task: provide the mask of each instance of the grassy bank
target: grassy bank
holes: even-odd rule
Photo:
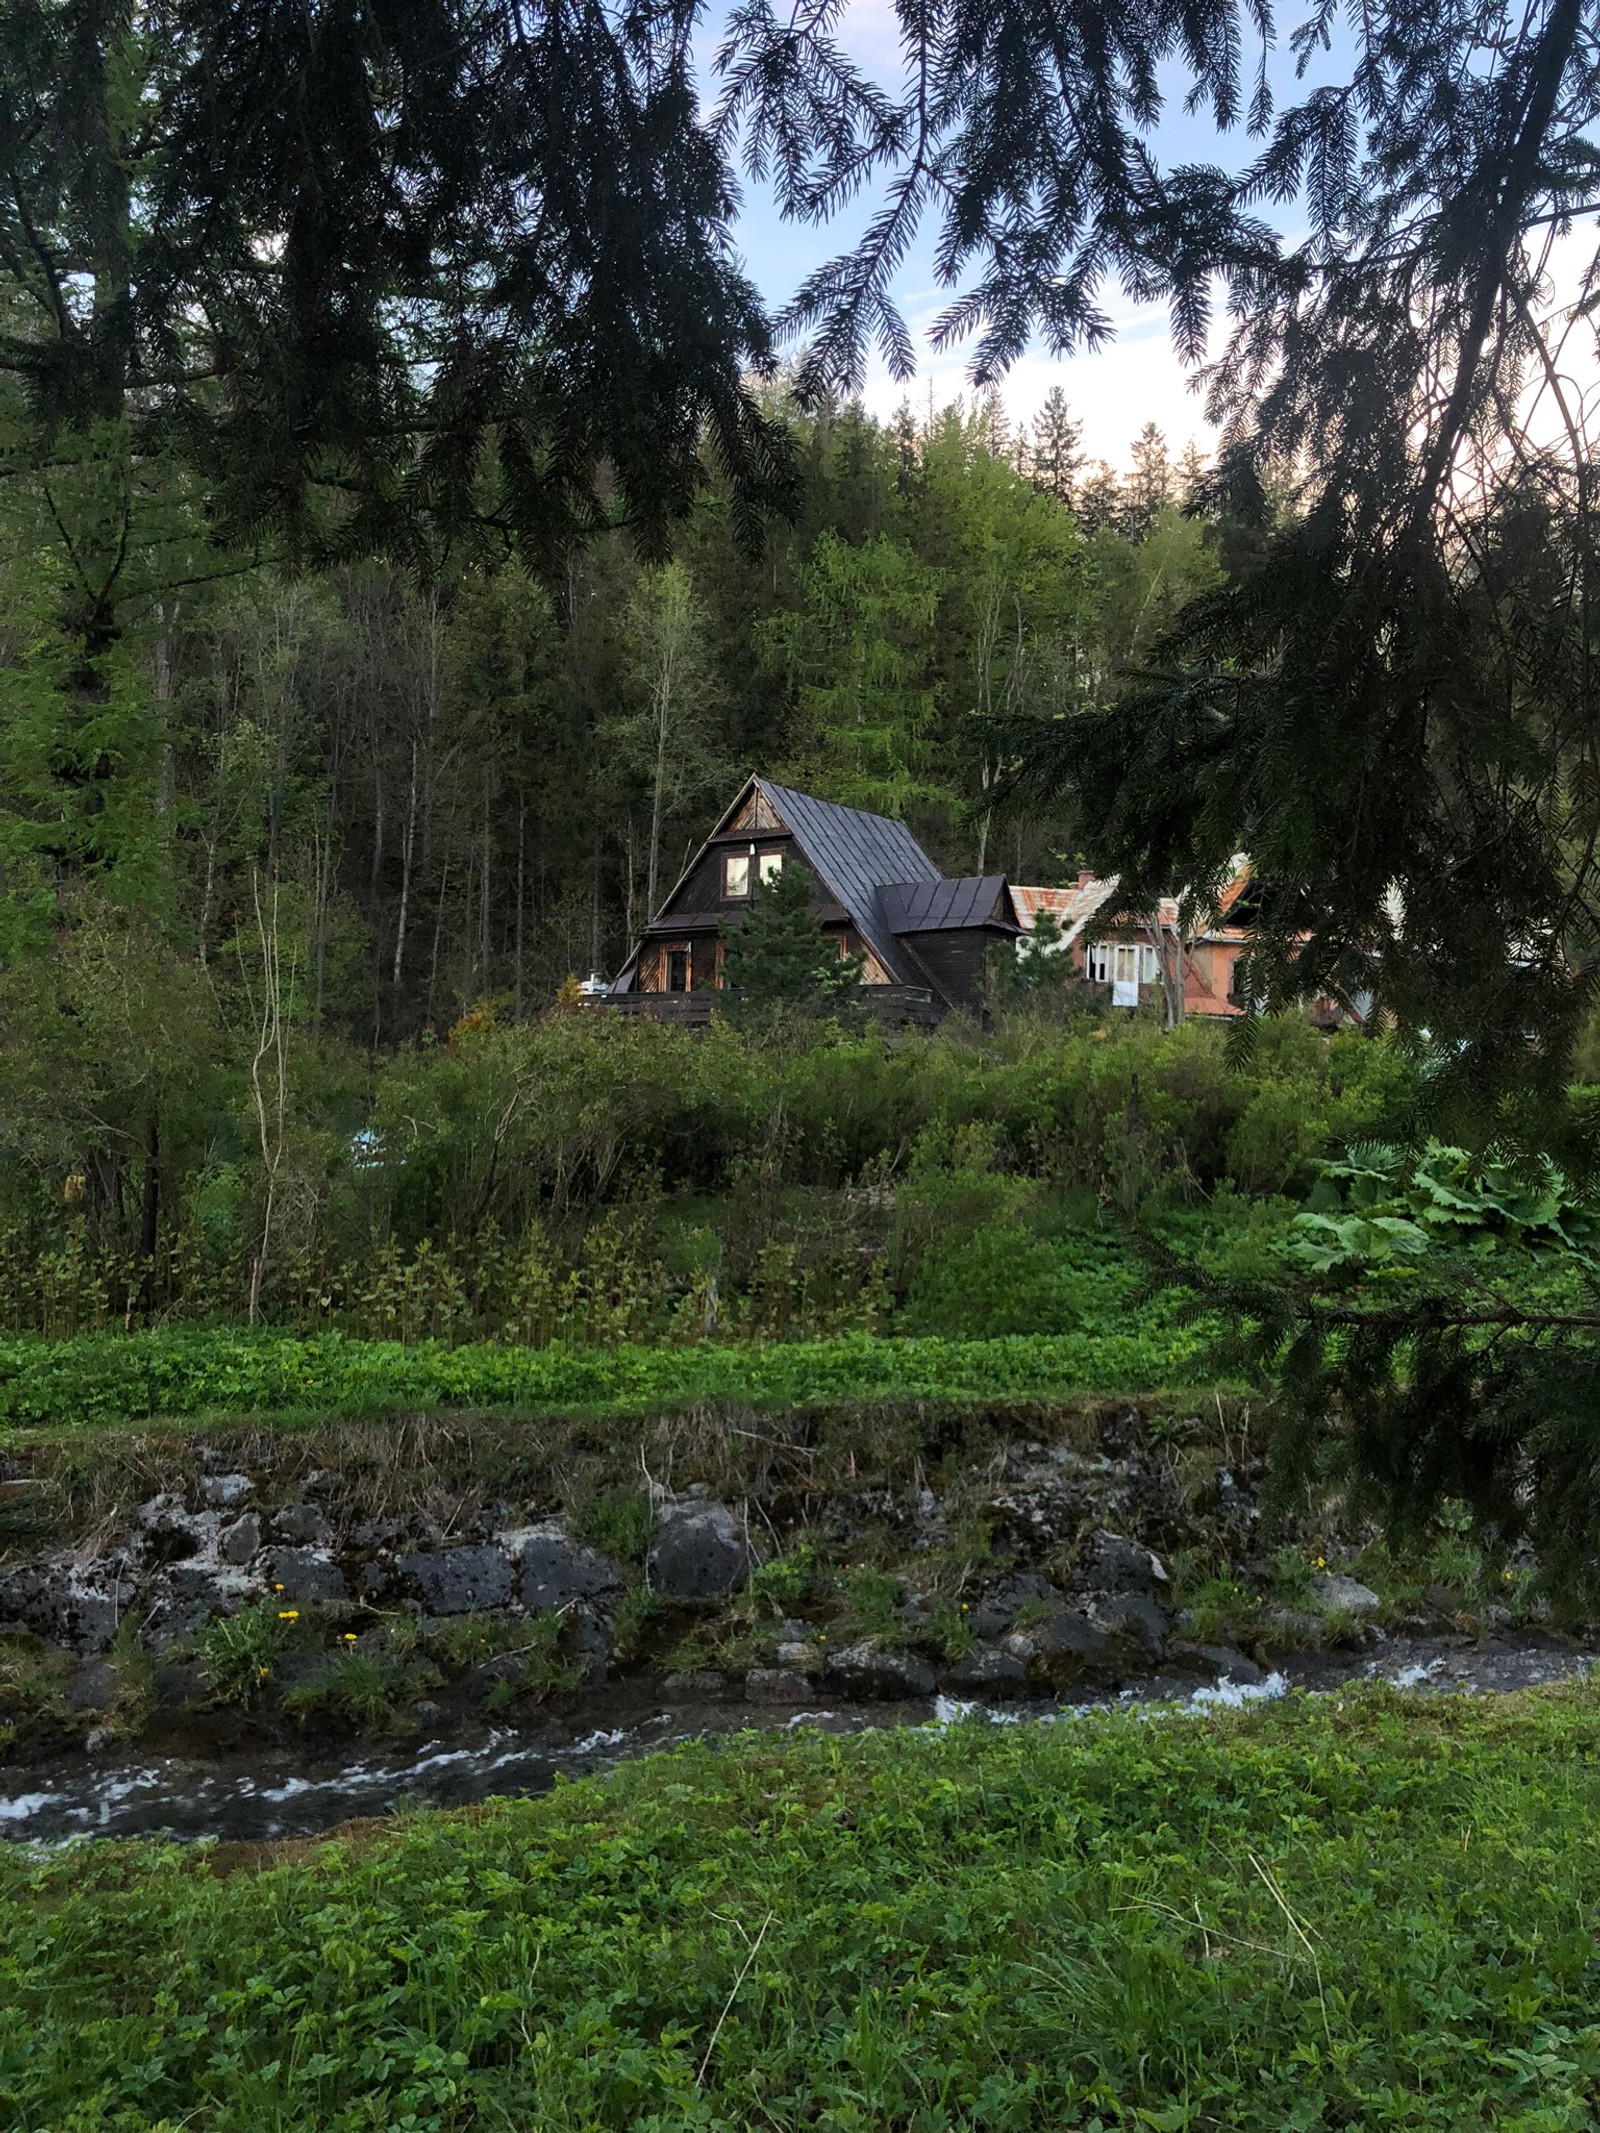
[[[357,1340],[334,1334],[304,1339],[280,1334],[178,1330],[53,1341],[21,1335],[0,1340],[0,1431],[92,1427],[148,1418],[208,1415],[359,1414],[411,1408],[636,1409],[714,1399],[797,1405],[862,1398],[1051,1397],[1082,1390],[1135,1392],[1192,1383],[1204,1343],[1199,1329],[1173,1321],[1161,1329],[949,1340],[933,1337],[889,1340],[858,1334],[809,1341],[715,1345],[528,1348]]]
[[[1592,1928],[1600,1881],[1592,1833],[1600,1801],[1600,1693],[1586,1688],[1416,1709],[1379,1693],[1220,1718],[888,1735],[841,1743],[819,1735],[655,1758],[542,1799],[417,1820],[260,1860],[139,1845],[0,1862],[0,2091],[6,2122],[31,2128],[578,2128],[1087,2129],[1495,2128],[1533,2133],[1592,2126],[1600,2099],[1600,1963]]]

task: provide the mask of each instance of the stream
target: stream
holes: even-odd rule
[[[821,1686],[817,1707],[781,1716],[772,1705],[725,1699],[675,1700],[658,1683],[589,1693],[566,1715],[545,1713],[537,1722],[337,1756],[277,1749],[202,1758],[157,1754],[124,1761],[75,1758],[0,1775],[0,1839],[52,1845],[75,1838],[159,1835],[186,1842],[208,1838],[245,1843],[311,1837],[352,1819],[408,1808],[464,1806],[492,1796],[526,1797],[549,1791],[561,1775],[578,1776],[689,1740],[725,1738],[751,1728],[774,1734],[804,1726],[848,1733],[894,1725],[944,1723],[975,1714],[999,1722],[1063,1722],[1097,1709],[1162,1704],[1197,1716],[1298,1690],[1326,1694],[1353,1680],[1383,1679],[1409,1694],[1499,1693],[1585,1675],[1597,1654],[1566,1639],[1528,1636],[1475,1640],[1401,1636],[1382,1638],[1361,1650],[1297,1653],[1262,1682],[1211,1685],[1174,1673],[1152,1675],[1095,1704],[1027,1697],[995,1708],[956,1701],[830,1704]]]

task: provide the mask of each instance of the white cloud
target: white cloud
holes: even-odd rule
[[[1161,306],[1124,306],[1116,320],[1116,339],[1100,349],[1059,361],[1039,349],[1026,353],[1004,379],[1000,393],[1014,425],[1029,423],[1053,386],[1060,385],[1083,430],[1083,447],[1090,460],[1103,458],[1121,469],[1127,466],[1131,441],[1152,420],[1164,431],[1174,458],[1192,438],[1209,454],[1217,433],[1205,417],[1203,395],[1191,389],[1194,373],[1184,368],[1172,347],[1167,314]],[[908,389],[895,382],[879,362],[874,365],[863,397],[871,412],[888,416],[905,396],[921,412],[931,392],[935,408],[970,393],[966,349],[934,354],[925,335],[938,307],[931,304],[919,318],[918,377]]]

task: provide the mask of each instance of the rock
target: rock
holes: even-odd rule
[[[250,1495],[253,1485],[249,1476],[241,1473],[222,1473],[205,1475],[199,1483],[199,1493],[202,1504],[211,1509],[229,1509],[242,1502]]]
[[[779,1667],[792,1670],[804,1670],[820,1657],[820,1649],[815,1641],[802,1640],[780,1641],[776,1647],[776,1657]]]
[[[115,1667],[103,1660],[92,1660],[79,1668],[63,1689],[63,1699],[68,1709],[77,1712],[102,1712],[110,1709],[115,1700],[119,1685],[119,1677]]]
[[[197,1660],[158,1662],[153,1669],[151,1686],[156,1704],[165,1709],[174,1710],[198,1703],[206,1696],[209,1686],[204,1666]]]
[[[1057,1608],[1065,1603],[1065,1595],[1047,1579],[1035,1573],[1024,1573],[1004,1580],[970,1611],[969,1624],[973,1634],[980,1639],[997,1637],[1011,1626],[1022,1607],[1031,1601],[1043,1602]]]
[[[336,1469],[316,1469],[307,1474],[300,1484],[301,1496],[306,1499],[327,1501],[343,1493],[345,1485],[344,1478]]]
[[[348,1584],[339,1566],[325,1550],[307,1546],[273,1548],[265,1558],[266,1583],[273,1589],[281,1588],[281,1594],[286,1603],[346,1601],[350,1596]]]
[[[279,1541],[298,1546],[325,1547],[331,1538],[331,1531],[324,1513],[313,1503],[302,1503],[281,1508],[273,1517],[272,1524],[274,1535]]]
[[[153,1624],[162,1638],[170,1639],[190,1636],[211,1618],[233,1615],[240,1607],[262,1596],[262,1582],[235,1568],[219,1564],[187,1562],[174,1565],[164,1574]]]
[[[1159,1559],[1148,1549],[1122,1535],[1099,1530],[1092,1535],[1080,1567],[1078,1582],[1084,1590],[1111,1593],[1156,1593],[1168,1584],[1167,1574]]]
[[[1232,1517],[1245,1513],[1251,1508],[1246,1497],[1228,1469],[1224,1468],[1218,1472],[1217,1481],[1218,1506],[1223,1516]]]
[[[592,1606],[585,1602],[572,1606],[569,1619],[577,1655],[582,1664],[582,1686],[599,1687],[605,1680],[612,1648],[612,1639],[608,1625]]]
[[[218,1557],[225,1563],[236,1566],[246,1564],[258,1551],[261,1544],[261,1521],[255,1513],[246,1513],[220,1532],[217,1545]]]
[[[815,1684],[801,1673],[786,1668],[752,1668],[746,1674],[744,1684],[745,1694],[752,1701],[797,1706],[812,1700],[815,1694]]]
[[[997,1691],[1021,1685],[1026,1679],[1026,1665],[1022,1659],[1000,1646],[991,1645],[978,1647],[944,1670],[943,1681],[945,1686],[959,1690],[982,1689]]]
[[[1326,1618],[1321,1614],[1302,1609],[1274,1608],[1266,1613],[1262,1626],[1265,1635],[1271,1640],[1281,1644],[1298,1647],[1314,1645],[1325,1639],[1327,1628]]]
[[[112,1573],[96,1579],[69,1563],[21,1569],[0,1581],[0,1621],[14,1621],[56,1642],[69,1644],[89,1654],[106,1649],[114,1637],[123,1611],[136,1595],[135,1584]]]
[[[87,1753],[92,1756],[109,1752],[117,1746],[118,1738],[115,1728],[108,1726],[99,1726],[89,1730],[85,1737],[84,1746]]]
[[[741,1523],[727,1506],[698,1502],[667,1507],[646,1563],[651,1588],[666,1597],[685,1600],[718,1598],[729,1594],[744,1582],[751,1566],[751,1551]]]
[[[1357,1614],[1376,1610],[1381,1604],[1378,1595],[1355,1579],[1339,1574],[1322,1574],[1313,1579],[1314,1603],[1324,1611]]]
[[[215,1510],[190,1514],[177,1496],[166,1492],[147,1501],[136,1513],[138,1553],[154,1567],[183,1560],[205,1551],[206,1543],[214,1537],[220,1522]]]
[[[513,1598],[511,1565],[501,1547],[482,1544],[467,1545],[401,1556],[395,1567],[404,1584],[436,1615],[447,1615],[508,1605]]]
[[[1170,1626],[1170,1613],[1158,1601],[1142,1593],[1124,1592],[1096,1601],[1091,1612],[1091,1620],[1110,1636],[1132,1645],[1148,1658],[1158,1658],[1163,1651]]]
[[[712,1696],[726,1695],[728,1688],[728,1678],[722,1671],[715,1669],[692,1669],[674,1677],[673,1688],[683,1692]]]
[[[1016,1636],[1007,1639],[1005,1648],[1021,1659],[1035,1661],[1051,1679],[1075,1676],[1103,1662],[1109,1653],[1112,1638],[1081,1609],[1065,1608],[1030,1630],[1020,1641]],[[1019,1641],[1027,1646],[1026,1652],[1018,1649]]]
[[[912,1654],[884,1652],[866,1641],[832,1654],[827,1665],[828,1680],[855,1696],[880,1698],[932,1697],[937,1683],[930,1665]]]
[[[1192,1646],[1193,1656],[1213,1669],[1219,1681],[1245,1686],[1259,1685],[1265,1678],[1264,1670],[1244,1654],[1231,1647],[1211,1645]]]
[[[519,1597],[529,1612],[551,1611],[619,1589],[623,1581],[619,1566],[607,1556],[572,1539],[559,1523],[551,1523],[500,1535],[500,1544],[510,1559],[519,1580]]]
[[[1101,1424],[1100,1439],[1103,1450],[1114,1459],[1126,1459],[1144,1449],[1147,1440],[1144,1418],[1138,1406],[1131,1406]]]
[[[440,1719],[442,1715],[442,1707],[436,1702],[430,1699],[420,1699],[411,1707],[413,1716],[421,1723],[430,1724]]]

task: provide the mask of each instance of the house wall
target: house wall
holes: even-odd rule
[[[1009,943],[1013,937],[999,928],[966,928],[947,932],[922,932],[906,937],[910,948],[941,990],[958,1006],[975,1009],[982,1004],[988,954],[1000,943]]]
[[[751,908],[752,898],[723,896],[723,854],[748,854],[753,844],[757,856],[781,850],[787,864],[806,861],[788,832],[764,830],[723,834],[702,852],[657,919],[639,961],[637,989],[651,993],[666,990],[666,947],[677,937],[692,945],[692,987],[697,990],[719,987],[726,937],[740,926]],[[843,953],[861,953],[865,947],[839,904],[814,895],[811,908],[826,931],[844,942]],[[866,982],[887,982],[887,976],[869,955]],[[681,937],[667,930],[681,925]]]

